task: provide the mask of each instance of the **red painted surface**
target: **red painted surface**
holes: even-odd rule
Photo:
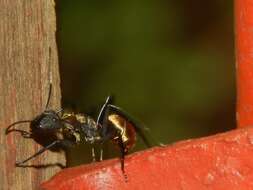
[[[128,182],[125,182],[120,169],[120,163],[118,159],[110,160],[88,165],[84,165],[79,167],[66,169],[59,173],[49,181],[41,185],[44,190],[144,190],[203,190],[207,189],[218,190],[244,190],[253,188],[253,127],[234,130],[223,134],[194,140],[183,141],[167,147],[159,147],[133,154],[127,157],[126,162],[126,172],[128,176]]]
[[[235,0],[235,15],[236,49],[236,58],[237,80],[237,117],[238,127],[245,127],[253,124],[253,0]]]

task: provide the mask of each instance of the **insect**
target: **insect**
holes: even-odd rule
[[[130,149],[134,147],[136,140],[136,133],[140,136],[147,147],[151,147],[151,143],[149,142],[144,133],[144,128],[135,121],[125,112],[120,108],[112,104],[112,98],[109,96],[101,109],[97,120],[97,124],[98,126],[102,126],[100,129],[101,143],[102,143],[109,140],[119,148],[120,150],[121,169],[124,175],[127,176],[125,175],[124,164],[125,156],[129,151]]]
[[[52,89],[52,85],[50,84],[48,99],[44,111],[32,120],[19,121],[12,124],[6,129],[6,134],[15,131],[20,132],[24,138],[31,138],[43,146],[43,148],[25,160],[16,162],[16,166],[20,166],[30,160],[46,151],[55,147],[70,147],[81,143],[98,144],[103,145],[104,142],[110,141],[118,147],[120,151],[121,169],[125,177],[126,176],[124,166],[125,156],[134,145],[136,141],[136,134],[138,133],[146,145],[150,148],[150,144],[143,132],[143,128],[138,125],[132,118],[120,108],[112,104],[112,98],[108,96],[100,111],[96,122],[92,117],[91,117],[81,113],[66,112],[62,109],[56,110],[48,109]],[[30,125],[30,130],[29,132],[17,129],[12,129],[12,126],[29,121]],[[92,152],[93,160],[96,160],[95,152],[93,147]],[[100,160],[102,160],[103,153],[101,148]],[[48,140],[46,142],[42,141],[46,139]]]

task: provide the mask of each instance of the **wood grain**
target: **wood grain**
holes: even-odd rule
[[[17,133],[12,133],[7,136],[5,134],[5,130],[8,125],[16,121],[26,119],[31,119],[44,110],[48,94],[50,73],[52,73],[53,90],[50,105],[51,108],[56,109],[60,107],[60,82],[56,42],[55,36],[56,28],[55,4],[54,0],[27,0],[23,1],[11,0],[0,0],[0,97],[0,164],[1,168],[0,173],[0,188],[5,190],[38,189],[38,185],[43,181],[47,179],[61,169],[56,166],[38,169],[32,168],[16,168],[14,165],[16,160],[21,160],[38,151],[41,147],[37,143],[30,139],[24,139]],[[65,159],[63,153],[57,153],[47,152],[28,163],[30,165],[51,164],[58,163],[65,164]],[[22,124],[14,127],[29,130],[29,124]],[[51,60],[49,57],[49,47],[52,49]]]

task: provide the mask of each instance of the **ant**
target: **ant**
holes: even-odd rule
[[[50,83],[49,93],[44,111],[32,120],[28,120],[18,121],[10,125],[6,130],[6,134],[15,131],[20,132],[24,138],[31,138],[43,146],[38,152],[24,160],[16,162],[16,166],[21,166],[28,161],[48,150],[58,146],[69,147],[82,143],[86,143],[93,144],[97,143],[101,145],[105,142],[110,141],[120,149],[121,170],[126,178],[124,164],[125,156],[134,145],[136,141],[136,134],[137,132],[145,144],[149,147],[151,146],[144,134],[143,128],[138,125],[131,117],[120,108],[112,104],[112,100],[111,96],[108,96],[100,111],[96,122],[92,117],[80,113],[64,112],[63,109],[56,110],[48,109],[52,88],[52,84]],[[30,132],[17,129],[10,129],[15,125],[26,122],[30,122]],[[94,148],[92,148],[92,153],[93,161],[96,160]],[[100,154],[100,160],[102,160],[103,151],[101,147]],[[46,138],[47,142],[43,142]]]

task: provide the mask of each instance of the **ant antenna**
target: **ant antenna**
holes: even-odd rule
[[[23,121],[18,121],[13,123],[6,128],[5,133],[6,134],[7,134],[12,131],[11,128],[12,127],[15,125],[23,123],[29,123],[33,121],[31,120],[21,120]]]
[[[49,92],[47,102],[45,108],[45,110],[47,110],[50,100],[52,89],[52,84],[50,81],[49,88]]]
[[[50,46],[49,48],[49,59],[48,64],[49,62],[49,68],[48,66],[49,70],[48,72],[49,74],[49,92],[47,102],[45,108],[46,111],[49,105],[50,100],[52,91],[52,80],[51,65],[51,56],[52,58],[51,53],[52,51]]]

